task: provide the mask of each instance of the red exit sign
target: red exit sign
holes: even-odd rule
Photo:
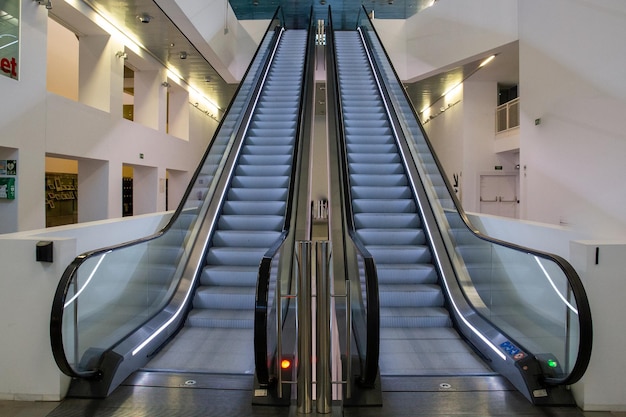
[[[17,78],[17,62],[15,58],[14,57],[12,58],[2,58],[0,61],[0,70],[5,73],[11,75],[9,76],[13,77]]]

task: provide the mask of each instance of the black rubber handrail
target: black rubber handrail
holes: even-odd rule
[[[593,341],[593,329],[591,313],[588,298],[580,277],[568,261],[557,255],[493,238],[483,234],[474,227],[462,207],[451,184],[445,175],[441,175],[455,208],[467,229],[478,238],[492,244],[505,247],[552,261],[562,270],[568,281],[578,309],[579,327],[579,342],[577,358],[571,372],[563,378],[547,377],[543,379],[545,383],[551,385],[570,385],[580,380],[584,374],[590,361]],[[423,127],[408,95],[406,89],[402,88],[404,97],[408,102],[426,143],[440,173],[444,172],[441,164]],[[387,60],[392,62],[364,6],[361,11],[367,17],[373,32],[384,53]],[[402,83],[394,67],[390,65],[397,83]]]
[[[332,100],[336,107],[334,114],[335,122],[339,153],[340,167],[340,181],[343,192],[343,219],[347,234],[359,255],[363,258],[365,275],[366,302],[367,308],[366,315],[367,329],[355,329],[356,333],[365,333],[365,347],[358,346],[359,338],[355,338],[359,352],[365,351],[365,357],[361,365],[361,374],[356,380],[362,387],[373,387],[377,378],[380,349],[380,312],[378,282],[376,267],[373,257],[366,248],[356,233],[354,222],[348,168],[348,160],[346,152],[345,130],[341,97],[337,77],[336,49],[334,41],[331,7],[329,5],[328,18],[328,29],[326,34],[327,48],[327,69],[328,85],[327,90],[329,103]]]
[[[312,25],[313,7],[311,7],[307,29],[307,35],[303,79],[300,92],[300,101],[298,107],[298,117],[296,129],[296,140],[292,156],[292,165],[288,195],[284,221],[281,235],[266,252],[260,262],[259,269],[255,302],[254,336],[255,368],[257,380],[261,385],[270,385],[272,377],[267,359],[269,353],[268,336],[269,292],[271,273],[271,266],[274,259],[280,251],[286,241],[288,235],[294,231],[291,223],[295,203],[294,200],[298,198],[299,193],[304,191],[299,189],[297,179],[302,173],[303,161],[297,156],[301,154],[301,145],[304,136],[310,134],[302,127],[307,125],[309,115],[308,108],[312,100],[307,93],[312,90],[314,67],[314,33]]]
[[[238,87],[227,109],[218,126],[212,139],[194,173],[178,207],[166,225],[159,231],[151,235],[126,242],[86,252],[76,257],[68,266],[62,275],[54,295],[51,311],[50,326],[50,339],[53,356],[58,367],[64,374],[76,378],[98,378],[102,375],[102,371],[98,369],[86,371],[78,371],[71,366],[67,358],[64,347],[62,330],[64,307],[68,292],[76,276],[77,271],[82,264],[89,259],[97,256],[124,249],[160,238],[171,228],[185,208],[185,204],[191,193],[215,141],[230,110],[242,87],[243,81]],[[266,31],[266,35],[275,28],[275,21],[280,11],[278,6]],[[260,52],[262,44],[259,45],[242,80],[248,76],[254,62]],[[151,319],[146,319],[142,325],[138,326],[135,330],[139,329]],[[260,79],[255,81],[258,85]],[[257,85],[256,89],[261,88]]]

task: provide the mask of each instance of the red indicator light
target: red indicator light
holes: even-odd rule
[[[281,362],[281,368],[284,369],[289,369],[291,367],[291,363],[290,360],[287,359],[283,359]]]

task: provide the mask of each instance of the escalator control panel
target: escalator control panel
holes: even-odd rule
[[[501,342],[500,346],[508,356],[512,358],[513,360],[518,361],[526,357],[526,353],[524,352],[518,347],[509,341],[506,341],[502,343]]]

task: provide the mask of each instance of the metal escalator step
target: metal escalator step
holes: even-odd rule
[[[286,164],[284,165],[245,165],[239,164],[235,171],[235,175],[246,176],[286,176],[290,174],[291,170],[291,166]]]
[[[384,175],[376,174],[350,174],[350,184],[353,186],[388,187],[407,186],[408,182],[406,176],[402,174]]]
[[[294,134],[295,129],[291,128],[270,129],[264,128],[252,128],[247,132],[251,136],[262,137],[285,136],[289,136]]]
[[[421,227],[421,221],[417,213],[404,213],[400,214],[392,213],[357,213],[354,215],[356,228],[376,228],[381,229],[396,228],[405,229],[403,228]]]
[[[219,222],[219,228],[225,230],[246,230],[250,232],[271,230],[278,231],[282,229],[284,219],[283,216],[269,215],[221,215]]]
[[[397,146],[393,143],[386,143],[369,143],[365,144],[363,143],[352,143],[347,145],[348,152],[352,154],[397,154]]]
[[[443,308],[421,307],[423,308],[395,307],[381,308],[380,315],[381,328],[390,327],[442,327],[451,327],[452,323],[447,310]]]
[[[389,263],[390,264],[413,263],[427,263],[432,261],[432,256],[429,247],[424,245],[396,245],[392,246],[372,245],[365,246],[373,256],[377,265]]]
[[[377,266],[377,273],[379,285],[392,284],[434,284],[438,282],[438,276],[433,264],[382,264]]]
[[[391,229],[387,230],[379,229],[358,229],[357,234],[366,246],[373,245],[387,245],[391,246],[396,245],[426,245],[426,238],[423,230],[419,229]]]
[[[400,174],[404,174],[404,170],[403,166],[399,163],[378,164],[350,163],[349,168],[350,172],[356,174],[375,174],[379,175]]]
[[[294,136],[279,136],[275,136],[267,137],[255,137],[251,136],[246,139],[246,146],[282,146],[289,146],[293,149],[294,140]]]
[[[190,312],[186,321],[186,325],[194,327],[217,328],[253,328],[254,324],[254,319],[253,308],[249,309],[243,310],[198,309],[195,309]]]
[[[292,155],[241,155],[239,159],[239,164],[260,165],[290,165],[291,163]]]
[[[353,212],[358,213],[416,213],[416,205],[412,199],[353,199],[352,203],[353,207]]]
[[[412,198],[413,196],[410,189],[405,186],[389,186],[385,187],[373,186],[361,186],[357,185],[351,187],[352,195],[352,199],[401,199]]]
[[[401,162],[401,157],[397,154],[382,154],[360,153],[349,153],[348,156],[348,162],[351,163],[378,164],[384,164],[397,163]]]
[[[236,188],[258,189],[263,188],[267,189],[272,188],[287,188],[289,184],[289,176],[235,176],[231,183],[231,187]]]
[[[249,266],[241,265],[234,266],[232,265],[209,265],[203,269],[200,281],[201,285],[231,285],[248,286],[256,284],[258,275],[258,265]]]
[[[386,307],[443,307],[444,303],[444,299],[441,287],[437,285],[417,284],[387,284],[379,286],[379,295],[380,305]]]
[[[286,188],[231,188],[228,193],[228,199],[236,201],[285,201],[288,194],[288,189]]]
[[[251,266],[258,266],[267,249],[265,248],[237,247],[211,247],[207,253],[206,258],[207,264],[212,265],[228,265]]]
[[[247,230],[219,230],[215,232],[211,243],[216,247],[227,246],[258,248],[269,248],[279,237],[281,233],[277,231],[256,231],[253,233]]]
[[[346,136],[348,137],[352,135],[358,136],[363,135],[378,135],[382,136],[383,135],[387,136],[392,134],[390,127],[375,127],[371,128],[358,126],[354,126],[346,128]]]
[[[386,120],[382,119],[379,119],[376,113],[372,113],[371,117],[354,117],[351,115],[347,115],[344,118],[344,125],[348,128],[360,128],[369,129],[388,128],[388,124]]]
[[[281,145],[261,144],[255,145],[247,144],[242,150],[242,154],[263,155],[291,155],[293,151],[293,146],[289,145]]]
[[[252,128],[257,129],[295,129],[297,121],[296,120],[296,113],[288,114],[289,112],[285,111],[280,115],[272,115],[272,117],[267,120],[261,120],[257,117],[253,118],[251,125]],[[285,116],[289,117],[285,121]]]
[[[209,286],[205,287],[201,286],[196,291],[194,296],[193,305],[194,309],[204,309],[208,308],[213,309],[237,310],[242,309],[253,309],[255,304],[255,294],[256,290],[255,286],[231,286],[227,287],[223,286]]]
[[[231,200],[225,202],[222,213],[225,214],[260,215],[284,215],[286,202],[282,201],[235,201]]]
[[[350,146],[355,146],[358,153],[358,147],[361,145],[395,145],[395,139],[391,136],[364,135],[352,135],[346,138],[346,143]]]
[[[368,117],[373,117],[379,119],[384,119],[385,117],[384,113],[380,114],[374,112],[370,109],[357,103],[350,103],[342,107],[344,112],[349,114],[351,118],[362,119]]]

